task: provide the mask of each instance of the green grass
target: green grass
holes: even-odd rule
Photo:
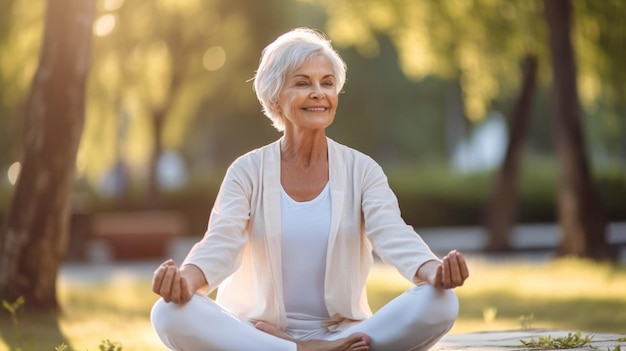
[[[626,323],[626,267],[621,267],[578,260],[565,259],[547,263],[507,262],[494,263],[477,257],[469,257],[471,276],[465,285],[457,290],[461,305],[460,317],[451,333],[493,330],[510,330],[532,328],[555,328],[574,331],[624,333],[623,327]],[[107,339],[123,344],[123,351],[142,350],[165,350],[150,326],[149,311],[157,297],[150,292],[150,282],[145,278],[127,275],[95,284],[79,284],[60,280],[59,285],[59,296],[63,309],[63,316],[18,313],[20,326],[24,338],[23,351],[50,350],[65,341],[74,351],[97,350],[102,341]],[[410,286],[391,267],[377,266],[372,272],[368,287],[371,306],[375,310]],[[18,346],[17,336],[8,311],[2,310],[0,314],[0,351],[7,351]]]
[[[568,335],[563,337],[541,336],[536,340],[532,337],[530,341],[520,340],[521,344],[527,348],[544,350],[549,349],[568,349],[589,347],[594,337],[588,335],[582,336],[581,332],[574,333],[568,333]]]
[[[626,323],[626,267],[621,267],[581,260],[563,259],[548,263],[506,262],[495,263],[476,258],[470,258],[470,277],[464,286],[456,290],[461,304],[460,317],[453,329],[452,333],[491,330],[507,330],[537,328],[555,328],[578,331],[624,333],[623,327]],[[392,269],[385,267],[373,272],[370,287],[370,300],[373,308],[378,308],[407,284]]]

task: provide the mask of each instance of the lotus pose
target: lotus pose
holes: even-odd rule
[[[455,250],[440,259],[429,248],[416,232],[401,217],[397,201],[380,166],[372,158],[326,137],[326,129],[334,120],[340,92],[346,79],[346,64],[321,32],[299,27],[284,34],[265,48],[254,78],[254,89],[265,114],[282,134],[277,141],[241,156],[231,164],[220,188],[204,238],[194,245],[180,266],[169,259],[155,270],[152,290],[162,297],[155,303],[151,315],[153,326],[166,346],[174,350],[292,351],[331,350],[428,350],[450,329],[458,315],[458,300],[451,289],[462,285],[469,275],[464,256]],[[375,254],[415,285],[373,314],[368,306],[365,285]],[[206,294],[219,287],[216,300],[209,299]]]

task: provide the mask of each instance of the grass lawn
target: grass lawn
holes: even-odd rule
[[[477,256],[469,258],[471,276],[465,286],[456,290],[461,302],[460,317],[451,333],[493,330],[507,330],[537,328],[555,328],[575,331],[624,333],[626,322],[626,267],[609,265],[568,259],[540,263],[487,261]],[[157,297],[151,293],[149,278],[128,275],[122,275],[104,282],[82,284],[60,280],[59,285],[59,296],[63,309],[63,316],[19,313],[23,351],[53,350],[64,341],[75,351],[97,350],[104,339],[120,343],[125,351],[165,350],[152,330],[149,321],[149,310]],[[410,286],[392,268],[380,265],[372,273],[368,285],[371,306],[375,310]],[[19,348],[18,335],[7,311],[1,310],[0,315],[0,351],[13,350]]]

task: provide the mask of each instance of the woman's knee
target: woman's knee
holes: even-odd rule
[[[455,322],[458,316],[459,310],[459,303],[458,298],[456,294],[453,290],[439,290],[440,294],[437,301],[439,305],[440,311],[439,315],[443,324],[448,324],[450,329]]]
[[[169,332],[176,329],[180,324],[180,311],[181,307],[173,303],[167,303],[160,298],[152,307],[150,318],[154,329],[160,336],[165,335]]]
[[[450,329],[458,317],[459,307],[459,302],[454,290],[446,290],[438,289],[430,285],[423,285],[412,288],[408,293],[414,295],[417,301],[414,301],[416,308],[420,309],[421,318],[421,322],[431,325],[438,325],[446,329]]]
[[[194,316],[199,312],[198,306],[193,306],[199,303],[193,297],[192,300],[184,304],[168,303],[160,299],[154,304],[151,313],[151,320],[153,327],[159,336],[163,339],[169,339],[177,335],[186,334],[190,328],[197,322],[193,321],[198,317]]]
[[[413,287],[390,302],[378,311],[369,319],[357,326],[354,330],[364,332],[370,336],[372,341],[372,350],[425,350],[436,342],[451,329],[456,320],[458,313],[458,299],[453,291],[437,289],[430,285],[421,285]]]

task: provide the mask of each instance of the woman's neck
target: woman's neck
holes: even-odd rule
[[[327,141],[324,131],[302,134],[286,133],[281,142],[281,158],[283,162],[287,162],[295,165],[307,167],[318,163],[327,161]]]

